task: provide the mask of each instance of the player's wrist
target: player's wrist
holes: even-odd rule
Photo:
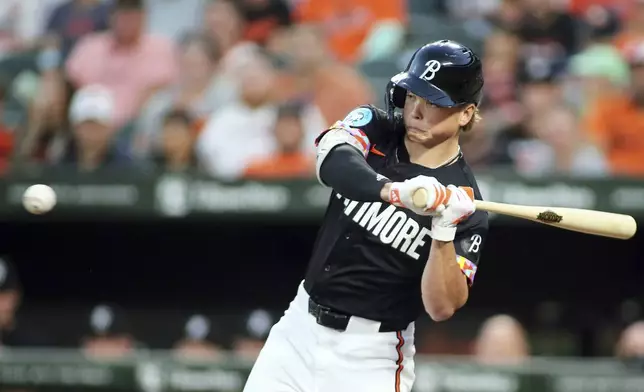
[[[391,197],[390,199],[390,195],[392,184],[392,182],[386,182],[381,189],[380,194],[380,198],[385,202],[390,203]]]

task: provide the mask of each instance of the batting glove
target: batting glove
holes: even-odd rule
[[[449,242],[454,240],[458,223],[459,223],[474,213],[476,209],[474,202],[474,196],[471,188],[456,187],[450,184],[447,188],[449,194],[445,209],[438,215],[432,217],[432,238],[441,241]]]
[[[448,193],[446,187],[433,177],[421,175],[407,180],[403,182],[395,182],[391,184],[389,195],[390,203],[396,206],[406,208],[417,214],[426,216],[431,215],[435,215],[441,212],[445,209],[445,205]],[[427,192],[427,205],[421,208],[415,207],[413,201],[413,196],[414,192],[422,188]]]

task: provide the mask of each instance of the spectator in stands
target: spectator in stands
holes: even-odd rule
[[[275,116],[275,110],[272,96],[277,89],[276,80],[276,72],[269,60],[265,56],[256,55],[251,59],[239,70],[241,78],[241,100],[230,104],[214,113],[207,122],[197,141],[197,153],[200,164],[210,175],[231,178],[239,178],[247,164],[253,159],[264,156],[272,151],[271,129]]]
[[[525,10],[517,33],[523,42],[522,50],[526,61],[535,58],[553,63],[562,61],[576,52],[579,46],[579,36],[575,19],[565,10],[559,9],[554,1],[544,0],[522,0]]]
[[[22,298],[22,289],[15,266],[11,261],[7,255],[0,257],[0,352],[3,346],[10,347],[19,347],[24,348],[50,345],[47,336],[40,331],[32,324],[20,322],[20,318],[18,312]]]
[[[222,54],[221,67],[222,71],[229,77],[239,80],[238,68],[257,52],[258,46],[254,42],[243,39],[246,29],[246,21],[244,15],[244,11],[236,0],[208,0],[208,4],[205,12],[204,25],[205,32],[216,42]]]
[[[497,29],[487,36],[484,43],[483,58],[483,63],[486,80],[486,99],[484,104],[496,106],[516,99],[512,90],[516,85],[516,78],[519,62],[520,39],[516,35],[506,30]],[[505,74],[505,78],[501,77]]]
[[[275,321],[269,312],[259,309],[252,312],[245,320],[245,324],[236,335],[233,340],[233,352],[240,357],[252,360],[256,359],[264,345],[266,339]]]
[[[564,69],[562,63],[550,61],[544,58],[533,57],[522,62],[519,67],[519,72],[518,79],[520,84],[519,89],[519,98],[527,117],[537,117],[552,107],[560,105],[564,102],[561,82]]]
[[[573,176],[605,176],[608,172],[608,165],[601,151],[585,140],[585,134],[579,128],[577,113],[571,108],[564,106],[557,106],[550,109],[535,119],[534,134],[535,138],[522,147],[531,149],[533,160],[530,165],[518,165],[517,168],[522,175],[553,175],[557,174]]]
[[[613,43],[614,39],[620,28],[620,18],[616,11],[598,6],[589,6],[583,15],[586,24],[588,28],[588,43],[583,51],[572,57],[569,66],[569,72],[581,82],[571,85],[579,95],[580,102],[575,102],[584,111],[586,106],[599,98],[615,94],[621,94],[630,82],[629,67],[622,55]]]
[[[400,48],[405,34],[406,26],[406,2],[402,0],[349,0],[339,1],[317,0],[305,0],[296,2],[295,14],[297,19],[300,23],[320,25],[332,54],[342,62],[352,63],[384,59],[395,54]]]
[[[196,157],[194,151],[194,143],[196,132],[195,123],[188,112],[181,110],[173,110],[165,115],[162,127],[161,144],[155,156],[155,162],[158,168],[174,172],[178,172],[196,168]]]
[[[270,60],[265,56],[257,54],[240,68],[241,84],[241,100],[230,104],[213,114],[206,124],[197,141],[197,154],[200,165],[211,175],[230,179],[241,177],[247,165],[253,160],[268,157],[277,149],[273,134],[273,128],[277,114],[276,97],[282,85],[276,85],[277,73]],[[315,107],[309,106],[304,109],[304,120],[306,136],[304,143],[312,144],[316,136],[325,125]]]
[[[69,54],[78,40],[90,33],[104,31],[109,28],[109,19],[111,12],[111,4],[104,0],[69,0],[55,9],[48,18],[46,28],[46,33],[54,42],[48,45],[41,61],[46,68],[48,61],[57,67],[65,62]]]
[[[20,98],[25,105],[31,107],[25,139],[20,142],[19,157],[26,159],[46,160],[46,152],[49,146],[49,141],[56,137],[59,132],[67,126],[65,117],[70,89],[61,70],[72,49],[81,38],[91,33],[103,31],[109,27],[110,5],[103,0],[70,0],[56,7],[47,20],[46,29],[37,58],[37,69],[40,77],[31,76],[26,70],[17,78],[16,89],[21,91]]]
[[[546,61],[521,62],[518,66],[518,75],[517,80],[523,83],[519,85],[518,96],[520,105],[515,105],[510,100],[506,110],[492,109],[489,114],[485,111],[483,124],[487,134],[482,134],[475,131],[465,135],[463,149],[465,153],[475,152],[472,157],[474,164],[479,166],[505,164],[514,165],[517,170],[527,173],[538,172],[542,162],[541,149],[534,148],[535,129],[538,125],[536,121],[552,108],[563,104],[561,87],[558,81],[560,73],[556,66]]]
[[[519,67],[519,52],[520,42],[517,36],[508,31],[499,29],[494,31],[486,37],[483,55],[483,63],[486,87],[486,94],[481,107],[482,116],[481,129],[463,134],[461,141],[461,146],[468,159],[468,163],[474,167],[488,167],[492,165],[510,165],[512,162],[508,154],[506,143],[508,138],[513,138],[523,132],[522,123],[524,116],[524,112],[518,100],[517,83],[517,78]]]
[[[500,0],[497,10],[489,14],[487,18],[488,20],[494,27],[514,33],[518,33],[524,16],[525,11],[522,4],[522,0]]]
[[[34,48],[43,32],[45,21],[48,15],[54,8],[65,0],[2,0],[0,3],[0,59],[5,59],[9,57]]]
[[[116,306],[111,304],[101,304],[94,307],[91,311],[89,318],[89,333],[81,339],[81,348],[84,354],[91,357],[104,358],[120,358],[132,354],[136,348],[137,344],[134,338],[127,319],[123,310]]]
[[[82,39],[76,46],[66,64],[67,76],[76,89],[91,84],[102,84],[114,92],[116,105],[115,110],[115,127],[122,127],[132,120],[151,95],[173,83],[177,76],[176,52],[172,42],[165,38],[152,36],[145,33],[145,12],[141,0],[116,0],[110,32],[91,34]]]
[[[110,90],[101,86],[96,85],[82,88],[73,96],[70,108],[69,117],[72,130],[71,137],[59,163],[63,165],[71,165],[80,171],[89,172],[102,169],[130,167],[133,163],[129,156],[125,153],[115,143],[115,111],[116,107],[115,96]]]
[[[290,7],[285,0],[240,0],[246,22],[244,37],[247,40],[255,42],[264,46],[275,31],[291,25],[292,21]]]
[[[292,98],[300,96],[311,96],[315,104],[320,110],[325,122],[329,125],[344,118],[351,110],[357,106],[373,102],[375,95],[369,83],[353,68],[334,60],[332,55],[328,51],[324,43],[321,30],[311,25],[298,25],[293,28],[288,39],[288,55],[292,73],[291,80],[285,80],[280,83],[285,94],[290,94]]]
[[[528,358],[530,354],[530,350],[525,330],[517,320],[510,316],[506,315],[497,315],[486,320],[483,324],[479,332],[475,345],[474,354],[477,361],[483,364],[492,365],[513,365],[521,362]]]
[[[640,371],[644,371],[644,321],[637,321],[628,326],[622,333],[616,345],[616,356],[635,368]]]
[[[237,100],[239,95],[237,83],[224,75],[220,68],[221,53],[216,43],[207,35],[189,34],[181,42],[179,79],[176,83],[154,95],[144,107],[137,122],[134,147],[137,155],[144,156],[149,153],[149,149],[157,143],[162,126],[163,116],[170,110],[178,109],[187,111],[194,118],[198,125],[202,123],[217,110],[230,102]]]
[[[220,356],[223,352],[223,348],[216,343],[211,323],[209,319],[203,315],[197,314],[192,316],[186,321],[184,336],[174,345],[173,352],[179,357],[185,359],[211,359]]]
[[[282,105],[278,110],[277,119],[273,127],[274,136],[277,146],[276,151],[269,157],[253,161],[247,167],[244,174],[245,178],[262,179],[299,178],[309,178],[314,176],[315,164],[314,158],[309,152],[313,149],[303,150],[303,142],[305,135],[303,120],[303,106],[298,103]]]
[[[612,96],[600,97],[589,109],[584,120],[584,128],[589,134],[590,139],[601,149],[608,159],[611,173],[617,175],[629,175],[636,176],[644,174],[644,112],[644,42],[627,53],[627,59],[630,65],[631,80],[629,93],[618,96]]]
[[[517,93],[517,78],[519,67],[519,52],[520,42],[517,36],[503,30],[497,30],[486,37],[483,55],[483,61],[486,89],[486,96],[482,103],[481,111],[485,113],[486,123],[485,127],[487,132],[495,133],[501,128],[518,123],[522,118]]]

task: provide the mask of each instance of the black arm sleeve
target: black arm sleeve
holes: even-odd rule
[[[339,145],[330,151],[324,160],[320,168],[320,178],[327,185],[343,196],[354,201],[373,202],[378,202],[382,201],[380,194],[382,188],[389,180],[385,178],[379,180],[377,174],[369,165],[361,154],[353,147],[349,145]]]

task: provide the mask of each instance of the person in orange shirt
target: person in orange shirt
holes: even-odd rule
[[[590,109],[584,121],[586,130],[589,134],[590,139],[603,151],[609,162],[611,172],[616,175],[639,176],[644,175],[644,41],[626,56],[631,68],[631,93],[617,96],[613,95],[608,95],[597,100]]]
[[[298,2],[295,11],[295,17],[301,23],[312,23],[322,25],[330,48],[339,60],[351,63],[378,58],[386,57],[397,50],[404,36],[406,17],[405,1],[401,0],[303,0]]]
[[[252,161],[246,169],[244,174],[244,178],[261,179],[309,178],[314,176],[314,162],[313,157],[305,153],[301,149],[302,141],[304,137],[304,128],[302,122],[302,118],[303,106],[296,103],[282,105],[278,110],[278,113],[274,128],[275,141],[277,146],[276,152],[273,156],[263,159]]]

